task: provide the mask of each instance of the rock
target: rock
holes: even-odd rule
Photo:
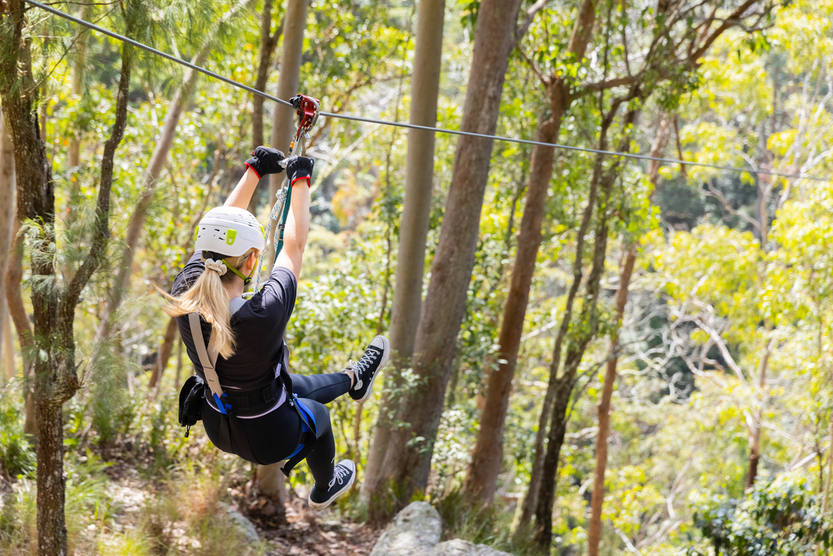
[[[413,502],[398,514],[379,539],[370,556],[428,556],[440,539],[442,528],[440,515],[430,504],[423,502]]]
[[[249,543],[254,543],[259,540],[259,536],[257,530],[251,521],[250,521],[239,512],[228,505],[222,504],[227,513],[230,520],[245,537]]]
[[[480,545],[459,539],[443,542],[435,546],[432,551],[428,553],[431,556],[512,556],[508,553],[502,552],[485,545]]]

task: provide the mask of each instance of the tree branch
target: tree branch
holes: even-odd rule
[[[115,153],[122,140],[126,126],[128,98],[133,51],[133,47],[125,44],[122,50],[122,65],[117,97],[115,120],[111,134],[105,144],[101,166],[101,175],[95,215],[95,224],[89,253],[68,286],[62,301],[62,318],[71,321],[81,292],[103,259],[110,234],[109,226],[110,200],[113,178]]]

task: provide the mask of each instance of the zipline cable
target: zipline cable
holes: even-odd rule
[[[832,182],[829,178],[777,172],[730,166],[726,166],[645,155],[604,150],[501,136],[483,134],[459,130],[446,129],[401,122],[396,122],[351,115],[326,112],[321,111],[320,116],[366,123],[377,124],[442,133],[481,138],[528,145],[550,147],[558,149],[604,155],[617,156],[633,159],[658,162],[671,165],[681,165],[710,168],[719,170],[792,179],[803,179],[820,182]],[[28,3],[52,14],[101,33],[112,38],[137,47],[194,70],[233,86],[277,103],[294,109],[289,102],[206,69],[202,67],[76,17],[33,0],[23,0]]]

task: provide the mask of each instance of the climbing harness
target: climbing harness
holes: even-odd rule
[[[298,94],[290,99],[290,103],[296,111],[299,121],[295,134],[290,144],[290,156],[303,156],[305,152],[310,130],[317,120],[320,112],[320,100],[308,96]],[[280,188],[276,194],[276,201],[271,210],[265,234],[268,239],[274,223],[275,223],[274,235],[271,242],[275,247],[273,263],[269,268],[273,266],[283,246],[284,231],[290,207],[292,190],[288,176],[285,174]],[[257,268],[257,275],[253,292],[259,291],[262,273],[264,269],[264,249],[261,253]],[[285,169],[288,158],[280,163]]]
[[[199,410],[195,408],[196,402],[201,403],[202,394],[209,399],[209,404],[221,413],[220,436],[220,445],[231,448],[236,444],[241,458],[254,463],[260,463],[253,454],[245,429],[238,417],[272,408],[281,399],[281,385],[285,391],[287,403],[297,412],[301,421],[301,431],[297,448],[282,462],[281,469],[287,477],[293,468],[314,449],[316,442],[317,425],[312,411],[292,392],[292,383],[288,371],[288,349],[284,343],[277,371],[277,376],[268,387],[257,391],[245,392],[233,391],[231,396],[222,389],[215,367],[219,352],[206,346],[198,313],[190,313],[188,317],[191,334],[205,378],[204,384],[199,376],[188,378],[180,394],[180,424],[187,427],[186,438],[191,426],[201,418]],[[231,314],[235,313],[243,304],[230,304]],[[205,393],[205,385],[209,391]]]

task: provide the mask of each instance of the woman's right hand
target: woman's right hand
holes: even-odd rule
[[[314,166],[314,160],[304,156],[291,156],[287,161],[286,167],[288,177],[290,181],[290,185],[294,184],[297,180],[306,179],[309,186],[309,184]]]

